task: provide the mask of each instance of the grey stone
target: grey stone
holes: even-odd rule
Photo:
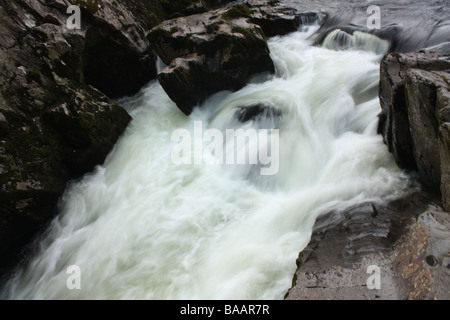
[[[298,268],[293,279],[293,285],[286,295],[286,300],[362,300],[449,299],[450,274],[447,261],[450,250],[450,216],[439,207],[429,204],[436,200],[432,194],[420,193],[385,205],[369,203],[362,204],[346,210],[331,212],[317,219],[311,241],[307,247],[301,252],[297,261]],[[379,271],[380,287],[370,287],[374,284],[371,277],[376,276]]]
[[[421,51],[414,53],[394,53],[385,56],[381,64],[380,89],[380,99],[382,110],[380,114],[379,131],[397,163],[402,168],[418,171],[423,184],[431,190],[442,194],[444,208],[450,210],[449,200],[450,196],[449,179],[450,174],[448,129],[450,99],[449,86],[450,54],[442,52]]]

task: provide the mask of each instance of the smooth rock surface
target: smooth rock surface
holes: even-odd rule
[[[449,118],[449,105],[450,54],[441,52],[421,51],[416,53],[395,53],[385,56],[381,64],[380,99],[382,110],[380,117],[379,131],[397,163],[402,168],[418,171],[422,183],[430,189],[442,194],[444,209],[450,210],[449,164],[450,152],[448,136]]]
[[[450,216],[436,205],[430,205],[433,201],[433,194],[419,193],[407,199],[398,200],[386,205],[371,203],[362,204],[341,212],[331,212],[317,220],[311,242],[299,256],[297,262],[298,268],[293,280],[293,286],[286,295],[286,300],[362,300],[449,299],[450,272],[449,268],[450,236]],[[379,274],[379,288],[375,279]]]
[[[150,31],[147,37],[157,56],[168,66],[158,74],[158,80],[169,96],[186,115],[190,115],[194,107],[200,104],[213,94],[224,90],[235,91],[240,89],[247,84],[251,77],[261,73],[274,73],[274,66],[266,40],[270,36],[281,35],[298,30],[300,26],[314,23],[323,20],[324,15],[310,12],[298,13],[294,10],[289,8],[259,4],[250,5],[245,3],[241,3],[200,14],[165,21]]]

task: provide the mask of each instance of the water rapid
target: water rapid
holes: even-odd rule
[[[290,287],[298,253],[308,244],[316,217],[332,210],[367,201],[386,201],[405,195],[414,183],[405,173],[398,169],[381,138],[376,132],[380,107],[377,95],[382,44],[374,51],[369,48],[337,50],[314,46],[308,31],[268,39],[276,70],[276,76],[258,76],[239,92],[222,92],[210,98],[189,117],[184,116],[156,82],[152,82],[137,95],[120,101],[134,119],[104,164],[81,180],[72,183],[61,201],[61,213],[40,241],[38,253],[2,288],[1,298],[10,299],[281,299]],[[173,151],[177,144],[172,138],[174,131],[181,129],[192,133],[192,139],[206,145],[204,137],[194,134],[196,124],[201,123],[204,129],[279,129],[279,169],[275,175],[261,176],[258,165],[173,163]],[[69,266],[79,266],[81,289],[70,290],[67,285]],[[236,116],[247,107],[262,104],[270,109],[244,121]]]

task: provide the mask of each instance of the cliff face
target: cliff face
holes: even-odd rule
[[[188,14],[200,14],[229,2],[225,0],[184,1],[42,0],[0,0],[0,209],[0,274],[12,266],[17,255],[39,230],[56,214],[57,202],[69,180],[79,178],[103,161],[132,118],[111,99],[137,92],[145,83],[156,77],[154,49],[169,66],[158,77],[174,100],[180,92],[171,93],[171,88],[187,88],[180,100],[190,102],[183,110],[188,114],[196,102],[219,90],[237,89],[254,73],[273,70],[264,37],[294,31],[304,19],[292,11],[276,12],[269,6],[239,10],[225,9],[202,15],[205,24],[198,26],[193,18],[179,18]],[[397,287],[386,293],[386,297],[429,298],[440,294],[443,287],[431,285],[448,267],[448,248],[444,243],[449,229],[448,217],[437,209],[429,208],[429,198],[416,205],[412,199],[380,209],[369,203],[338,214],[339,219],[319,221],[311,244],[299,260],[298,287],[290,291],[289,298],[324,297],[320,289],[328,271],[333,266],[340,270],[356,265],[365,257],[363,248],[381,249],[381,256],[371,262],[384,261],[387,268],[404,275]],[[431,52],[405,54],[390,54],[382,61],[380,91],[382,111],[379,130],[400,167],[418,171],[423,184],[442,196],[442,205],[450,211],[450,54]],[[255,68],[237,78],[230,77],[221,87],[222,75],[236,71],[235,65],[242,64],[242,59],[251,62],[253,53],[245,57],[243,48],[252,40],[261,59]],[[67,29],[67,7],[73,4],[81,6],[81,30]],[[338,277],[330,278],[329,287],[336,289],[333,297],[338,299],[343,287]],[[196,79],[211,79],[201,86],[185,87],[184,82],[196,83]],[[339,250],[345,253],[332,260],[323,260]],[[205,85],[216,84],[219,76],[219,85],[203,92]],[[417,287],[430,288],[427,292],[413,291]],[[190,24],[191,30],[183,30],[185,21]],[[444,246],[434,246],[442,239]],[[409,210],[408,221],[403,213]],[[362,233],[369,235],[363,239],[359,237]],[[370,297],[377,298],[375,290]],[[170,17],[179,19],[166,22]],[[364,272],[360,279],[367,279]]]
[[[382,107],[379,130],[399,166],[406,169],[417,170],[423,184],[431,190],[442,194],[443,205],[446,210],[450,210],[450,146],[449,141],[450,111],[450,93],[449,89],[450,77],[450,54],[441,52],[423,52],[399,54],[395,53],[386,56],[383,60],[381,66],[380,99]]]
[[[103,161],[127,126],[131,118],[112,98],[136,93],[141,87],[156,76],[155,59],[145,35],[146,31],[169,17],[183,15],[196,10],[200,12],[227,2],[218,0],[177,2],[160,0],[147,1],[49,0],[44,1],[28,0],[0,0],[0,213],[0,274],[14,263],[15,257],[38,231],[54,216],[58,199],[64,191],[67,181],[77,179]],[[77,5],[81,10],[81,29],[69,29],[67,22],[73,13],[66,13],[69,5]]]

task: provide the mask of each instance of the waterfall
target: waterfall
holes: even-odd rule
[[[137,95],[120,101],[134,119],[103,165],[81,180],[71,183],[61,201],[61,212],[41,240],[36,254],[2,289],[1,298],[10,299],[281,299],[290,287],[298,253],[308,245],[316,218],[334,209],[344,208],[366,201],[388,201],[405,195],[414,183],[411,178],[398,168],[376,131],[380,107],[377,95],[381,57],[379,47],[362,48],[346,41],[346,51],[314,46],[308,37],[312,34],[311,30],[269,39],[269,45],[276,68],[275,76],[259,76],[238,92],[222,92],[214,95],[188,117],[181,113],[157,82],[152,82]],[[271,158],[280,162],[275,174],[261,175],[262,163],[194,162],[195,157],[208,158],[212,141],[205,138],[205,131],[225,134],[230,129],[253,130],[267,134],[279,148],[271,148]],[[174,163],[173,155],[181,140],[172,139],[177,129],[190,134],[192,146],[203,146],[191,152],[193,162]],[[249,138],[242,144],[233,146],[259,151],[261,140]],[[71,265],[79,269],[79,288],[70,288],[71,272]],[[224,154],[234,151],[224,147]],[[200,123],[203,132],[197,131]]]
[[[345,31],[339,29],[335,29],[325,38],[323,42],[323,46],[327,48],[336,50],[338,49],[345,50],[352,49],[356,49],[374,52],[378,54],[384,54],[388,53],[390,45],[389,41],[381,39],[378,37],[369,33],[360,31],[354,31],[353,33],[349,33]]]

